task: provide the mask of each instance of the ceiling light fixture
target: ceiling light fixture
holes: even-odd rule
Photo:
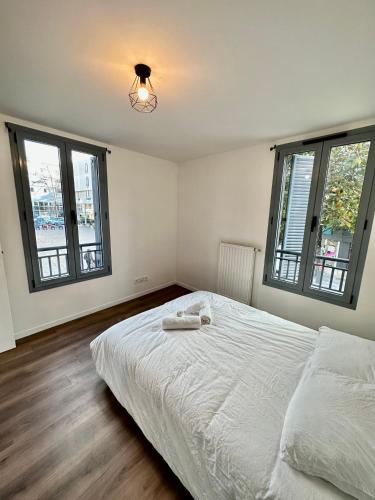
[[[134,67],[136,76],[129,92],[129,97],[131,105],[134,109],[140,112],[151,113],[157,106],[157,97],[155,93],[150,80],[151,68],[144,64],[138,64]]]

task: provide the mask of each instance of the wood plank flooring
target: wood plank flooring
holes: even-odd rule
[[[189,292],[181,287],[173,286],[120,305],[99,312],[18,341],[16,349],[0,355],[0,499],[25,499],[29,500],[66,499],[114,499],[151,500],[192,499],[161,457],[148,442],[132,419],[116,400],[105,384],[96,373],[89,349],[89,342],[110,326],[130,316],[164,303]]]

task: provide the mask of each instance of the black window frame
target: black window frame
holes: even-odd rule
[[[103,147],[7,122],[5,124],[8,130],[19,215],[29,289],[31,293],[107,276],[112,275],[110,232],[106,157],[107,149]],[[34,225],[32,205],[24,145],[25,139],[59,147],[62,193],[63,197],[67,246],[69,276],[55,278],[42,282],[39,270],[38,255]],[[80,266],[79,243],[73,167],[71,155],[72,150],[91,154],[97,158],[97,167],[101,231],[102,235],[103,267],[89,272],[82,271]]]
[[[362,279],[375,210],[375,126],[370,126],[306,140],[280,145],[275,148],[275,159],[268,227],[263,279],[263,284],[269,286],[351,309],[356,309],[358,301]],[[311,288],[311,279],[314,268],[315,246],[324,191],[327,170],[329,166],[329,155],[332,147],[358,142],[362,142],[367,140],[371,141],[368,157],[356,227],[353,239],[352,249],[344,294],[342,295]],[[311,183],[298,282],[294,284],[273,277],[274,258],[276,247],[277,225],[282,189],[285,156],[289,154],[314,151],[315,155]]]

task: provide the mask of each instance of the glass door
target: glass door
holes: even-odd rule
[[[372,170],[367,168],[372,138],[361,135],[359,140],[354,137],[325,142],[323,151],[319,185],[314,216],[314,225],[311,237],[310,248],[305,284],[305,288],[314,294],[328,294],[339,300],[349,301],[358,261],[362,235],[366,219],[366,210],[360,208],[368,206],[373,174]]]
[[[73,232],[76,243],[75,245],[76,267],[77,276],[96,276],[109,270],[109,247],[105,242],[109,241],[108,224],[104,224],[104,219],[108,220],[108,206],[101,206],[106,203],[105,198],[101,196],[101,185],[107,181],[103,179],[104,169],[100,167],[103,160],[97,151],[92,151],[86,146],[79,147],[67,145],[66,152],[67,156],[71,194],[72,208],[74,205],[73,216]]]
[[[268,264],[267,277],[274,285],[295,290],[302,290],[303,284],[305,264],[307,256],[308,244],[313,202],[315,198],[322,145],[318,144],[309,146],[292,146],[280,152],[277,167],[277,176],[275,180],[276,185],[273,190],[274,195],[271,204],[271,211],[272,215],[270,223],[272,230],[269,234],[269,238],[273,243],[272,247],[268,244],[266,260]]]
[[[64,144],[53,140],[40,139],[37,134],[24,136],[21,132],[17,134],[20,142],[20,150],[22,173],[22,185],[24,193],[25,205],[24,217],[27,223],[32,258],[31,263],[36,284],[44,284],[69,281],[75,277],[75,268],[72,247],[72,229],[70,217],[67,208],[69,204],[69,193],[65,187],[67,183],[66,172],[62,167],[65,163],[65,151]]]

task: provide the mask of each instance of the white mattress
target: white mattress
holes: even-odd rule
[[[209,292],[195,292],[128,319],[107,330],[91,343],[92,354],[99,374],[106,382],[118,400],[133,417],[145,435],[196,499],[236,499],[319,500],[349,498],[330,484],[295,471],[279,459],[279,444],[286,409],[301,375],[303,368],[315,345],[317,332]],[[162,331],[161,317],[204,298],[210,300],[215,322],[196,331]]]

